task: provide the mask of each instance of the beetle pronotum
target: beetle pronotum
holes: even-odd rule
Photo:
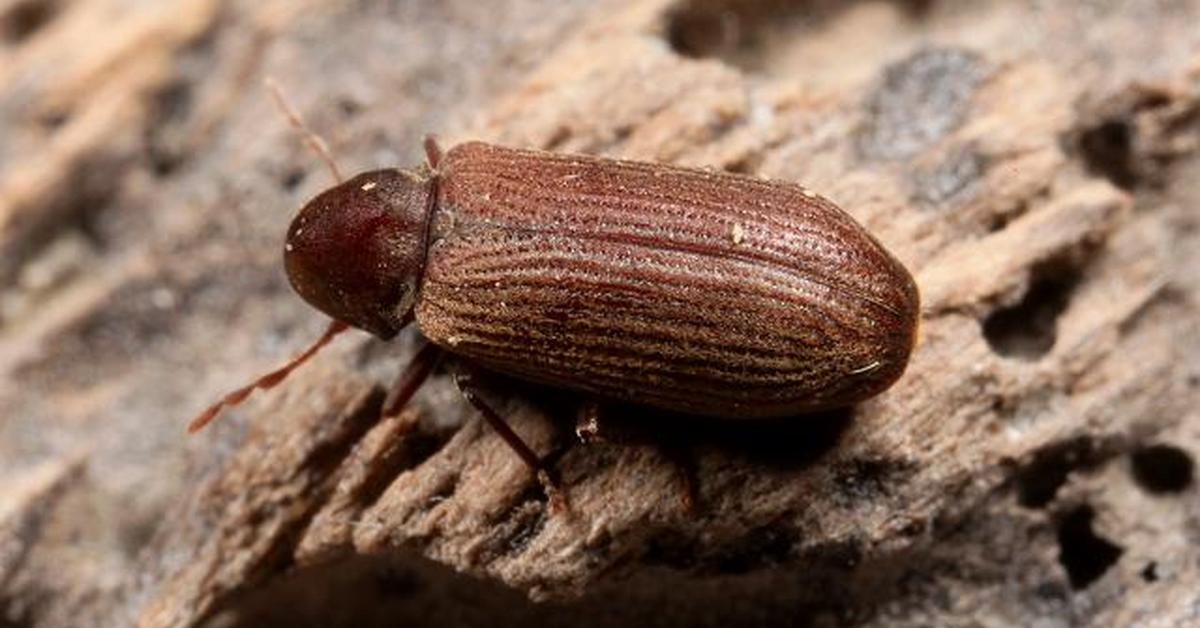
[[[529,381],[578,391],[591,399],[612,400],[731,420],[789,416],[856,403],[885,390],[902,374],[915,342],[919,300],[916,285],[907,270],[852,218],[829,201],[799,185],[739,175],[655,164],[464,143],[444,153],[428,138],[425,164],[412,169],[385,169],[362,173],[321,193],[302,208],[287,233],[284,260],[290,282],[300,296],[335,320],[320,340],[293,361],[213,405],[190,425],[193,432],[255,389],[272,387],[348,325],[388,339],[413,322],[428,342],[402,374],[385,404],[385,413],[397,412],[427,376],[441,353]],[[458,377],[463,392],[531,468],[544,472],[541,460],[475,392],[467,379]],[[323,153],[319,140],[305,129],[310,144]],[[292,123],[302,128],[298,116],[287,108]]]

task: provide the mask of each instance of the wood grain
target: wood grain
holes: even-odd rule
[[[0,0],[0,475],[0,624],[35,628],[222,625],[623,627],[1030,625],[1195,627],[1200,594],[1195,530],[1200,530],[1200,272],[1200,1],[791,2],[780,0],[364,0],[337,2],[233,0]],[[920,338],[904,375],[887,391],[855,407],[837,431],[809,421],[716,421],[730,430],[678,430],[698,476],[697,512],[681,509],[679,469],[656,443],[573,446],[557,462],[572,504],[571,516],[551,515],[534,478],[437,372],[402,416],[378,419],[384,389],[416,350],[415,333],[388,342],[349,333],[269,394],[257,395],[202,436],[183,436],[191,414],[312,342],[328,321],[291,290],[278,258],[289,219],[332,181],[260,87],[271,76],[348,172],[419,164],[422,135],[437,132],[449,147],[463,140],[721,169],[803,183],[835,200],[912,271],[923,297]],[[539,453],[574,442],[549,400],[496,390],[488,398]],[[1147,483],[1147,469],[1174,481]]]

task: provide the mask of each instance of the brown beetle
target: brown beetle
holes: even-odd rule
[[[413,321],[430,342],[401,376],[384,409],[396,412],[428,374],[442,350],[489,369],[531,381],[579,391],[594,399],[618,400],[685,413],[735,419],[790,416],[855,403],[881,392],[902,375],[915,341],[919,293],[908,271],[840,208],[801,186],[732,174],[602,158],[503,148],[473,141],[442,154],[431,138],[426,144],[428,164],[411,170],[387,169],[363,173],[320,194],[301,210],[288,231],[284,259],[291,285],[307,301],[336,320],[324,337],[296,360],[214,405],[191,425],[198,430],[225,405],[237,403],[256,387],[271,387],[348,324],[389,339]],[[531,467],[540,469],[540,460],[462,380],[463,391]]]

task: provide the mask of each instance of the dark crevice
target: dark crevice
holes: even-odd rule
[[[1034,452],[1032,459],[1017,472],[1016,483],[1018,502],[1023,506],[1030,508],[1041,508],[1052,502],[1059,490],[1066,482],[1070,473],[1077,470],[1093,468],[1112,456],[1112,447],[1091,438],[1084,437],[1064,442],[1049,445]]]
[[[988,233],[995,233],[1004,230],[1015,220],[1026,214],[1029,208],[1028,202],[1023,202],[1010,211],[999,211],[989,214],[985,219],[985,228]]]
[[[165,177],[173,173],[185,161],[187,153],[184,125],[193,108],[193,85],[181,79],[170,83],[153,94],[150,100],[149,114],[145,129],[145,143],[148,161],[152,172],[159,177]]]
[[[347,96],[343,96],[337,100],[337,106],[344,119],[351,119],[357,116],[364,108],[363,104],[351,97]]]
[[[127,160],[116,155],[105,153],[93,153],[81,157],[73,163],[67,173],[39,207],[27,207],[15,208],[9,227],[12,235],[0,251],[0,283],[12,281],[26,264],[36,257],[58,238],[69,232],[79,233],[95,250],[104,250],[108,240],[99,227],[103,216],[116,201]]]
[[[672,413],[641,406],[614,403],[604,407],[602,419],[605,440],[627,444],[648,445],[684,454],[706,450],[719,451],[732,459],[776,470],[795,470],[814,464],[833,450],[853,420],[854,408],[850,407],[808,414],[801,418],[764,419],[747,422],[722,420],[699,416]],[[889,467],[888,472],[899,470]]]
[[[1156,85],[1134,84],[1085,105],[1081,116],[1085,121],[1065,137],[1064,146],[1079,157],[1087,173],[1105,178],[1117,187],[1127,190],[1164,184],[1163,172],[1172,160],[1187,152],[1179,150],[1179,135],[1188,133],[1200,117],[1200,107],[1180,93]]]
[[[758,174],[765,157],[762,153],[756,152],[751,152],[725,165],[724,169],[729,172],[740,174],[754,175]]]
[[[698,58],[715,56],[726,54],[738,46],[740,38],[748,36],[746,32],[741,32],[746,16],[740,15],[729,6],[723,7],[714,2],[689,2],[675,10],[668,18],[665,36],[673,50],[684,56]]]
[[[394,445],[371,462],[371,470],[367,477],[356,492],[354,501],[363,509],[370,508],[402,473],[419,466],[440,450],[455,432],[435,432],[426,431],[419,426],[413,431],[401,434]]]
[[[14,601],[0,596],[0,628],[33,628],[38,625],[31,611],[25,608],[31,596],[26,593],[22,593],[22,608],[18,608]],[[37,600],[44,603],[48,596],[44,595]]]
[[[7,43],[17,44],[27,39],[52,21],[60,11],[61,7],[59,0],[22,0],[11,6],[0,18],[0,34]]]
[[[1060,549],[1060,562],[1067,572],[1072,588],[1076,590],[1085,589],[1101,577],[1111,567],[1117,562],[1124,550],[1118,545],[1096,534],[1092,526],[1095,515],[1094,508],[1085,504],[1075,508],[1064,517],[1059,525],[1058,538]]]
[[[381,567],[374,575],[375,592],[383,599],[403,599],[412,597],[424,589],[423,583],[419,576],[411,569],[398,565],[389,564]]]
[[[1030,195],[1017,199],[1012,203],[995,209],[983,218],[983,224],[988,233],[994,233],[1004,230],[1015,221],[1029,214],[1034,207],[1038,207],[1050,201],[1052,193],[1051,188],[1047,185],[1040,187]]]
[[[1074,265],[1061,262],[1050,262],[1036,267],[1032,270],[1031,284],[1023,299],[1015,305],[996,310],[983,321],[983,333],[991,348],[1002,356],[1034,361],[1050,352],[1056,341],[1058,319],[1069,303],[1071,294],[1081,279],[1081,271]]]
[[[677,531],[669,530],[663,530],[646,543],[644,552],[639,559],[640,564],[651,566],[662,566],[681,571],[689,571],[695,569],[701,562],[701,550],[696,541]]]
[[[68,110],[60,108],[54,108],[39,112],[36,116],[36,122],[43,130],[51,132],[57,130],[65,125],[71,119],[71,114]]]
[[[400,431],[396,433],[394,442],[383,452],[369,463],[370,469],[367,476],[355,493],[355,503],[364,510],[371,507],[403,472],[418,467],[443,448],[455,433],[456,429],[444,429],[438,430],[422,423],[407,431]]]
[[[518,505],[509,516],[521,519],[498,544],[501,553],[507,556],[514,557],[522,553],[536,537],[541,534],[549,520],[549,513],[545,504],[546,500],[539,484],[531,484],[526,490],[524,495],[518,501]],[[527,508],[530,504],[537,505],[536,511],[532,511]]]
[[[733,545],[731,549],[714,557],[716,573],[735,574],[747,573],[759,569],[775,567],[786,562],[792,552],[797,540],[797,533],[788,526],[777,524],[766,524],[751,531]],[[861,551],[856,548],[839,545],[834,549],[834,554],[839,558],[857,561]]]
[[[1133,189],[1139,178],[1133,159],[1133,127],[1125,120],[1118,120],[1105,121],[1082,132],[1079,137],[1078,146],[1088,172],[1105,178],[1122,189]]]
[[[303,183],[307,176],[307,172],[301,168],[291,168],[280,177],[280,186],[285,192],[292,193]]]
[[[541,149],[548,151],[555,151],[563,147],[573,136],[572,130],[566,126],[558,126],[546,140],[542,144]]]
[[[197,94],[201,86],[212,81],[216,58],[216,41],[221,29],[219,20],[188,42],[171,57],[173,77],[147,95],[147,115],[142,127],[143,143],[146,161],[152,173],[159,178],[174,174],[200,151],[201,146],[216,136],[210,119],[198,116]]]
[[[793,560],[799,537],[795,530],[784,523],[768,523],[748,531],[734,542],[721,545],[713,551],[702,543],[678,531],[663,529],[648,543],[645,552],[639,559],[640,564],[666,567],[686,572],[698,570],[707,575],[738,575],[777,567]],[[852,542],[847,544],[834,544],[815,551],[813,560],[820,560],[843,568],[857,563],[861,558],[861,548]]]
[[[762,55],[772,32],[801,21],[819,22],[830,19],[854,3],[832,0],[685,0],[676,4],[666,17],[663,33],[666,40],[674,51],[684,56],[695,58],[720,58],[734,65],[751,69],[760,64],[755,60]],[[930,0],[893,0],[911,16],[918,19],[928,13],[934,3]]]
[[[303,468],[311,471],[313,477],[331,479],[337,476],[335,472],[370,429],[377,423],[384,399],[383,391],[377,389],[372,391],[357,407],[353,408],[353,413],[341,421],[340,431],[317,443],[308,453],[302,464]]]
[[[1159,580],[1159,576],[1157,572],[1157,564],[1155,561],[1151,561],[1144,566],[1140,573],[1140,575],[1144,582],[1148,583],[1152,583]]]
[[[784,618],[785,625],[814,626],[813,616],[831,617],[835,600],[845,600],[845,592],[839,585],[823,586],[807,576],[801,581],[786,573],[755,574],[748,577],[730,576],[716,582],[665,569],[650,573],[608,578],[608,582],[584,589],[581,597],[552,603],[533,602],[523,593],[491,579],[477,578],[420,557],[409,557],[400,551],[377,555],[357,555],[329,563],[303,567],[247,592],[229,618],[229,626],[322,626],[326,627],[423,626],[480,626],[507,625],[543,628],[565,628],[583,625],[611,628],[646,625],[665,626],[733,627],[775,625],[773,618]]]
[[[1140,448],[1132,453],[1131,462],[1133,477],[1142,488],[1151,493],[1160,494],[1169,494],[1182,492],[1192,485],[1194,479],[1195,467],[1193,459],[1185,450],[1169,445],[1157,444]]]

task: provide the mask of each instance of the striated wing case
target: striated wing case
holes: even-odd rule
[[[731,418],[781,416],[849,404],[876,394],[901,375],[913,346],[919,298],[910,274],[849,216],[828,201],[799,186],[729,174],[468,143],[449,150],[440,166],[438,207],[431,223],[428,257],[415,315],[419,326],[430,340],[493,369],[535,381],[677,411]]]

